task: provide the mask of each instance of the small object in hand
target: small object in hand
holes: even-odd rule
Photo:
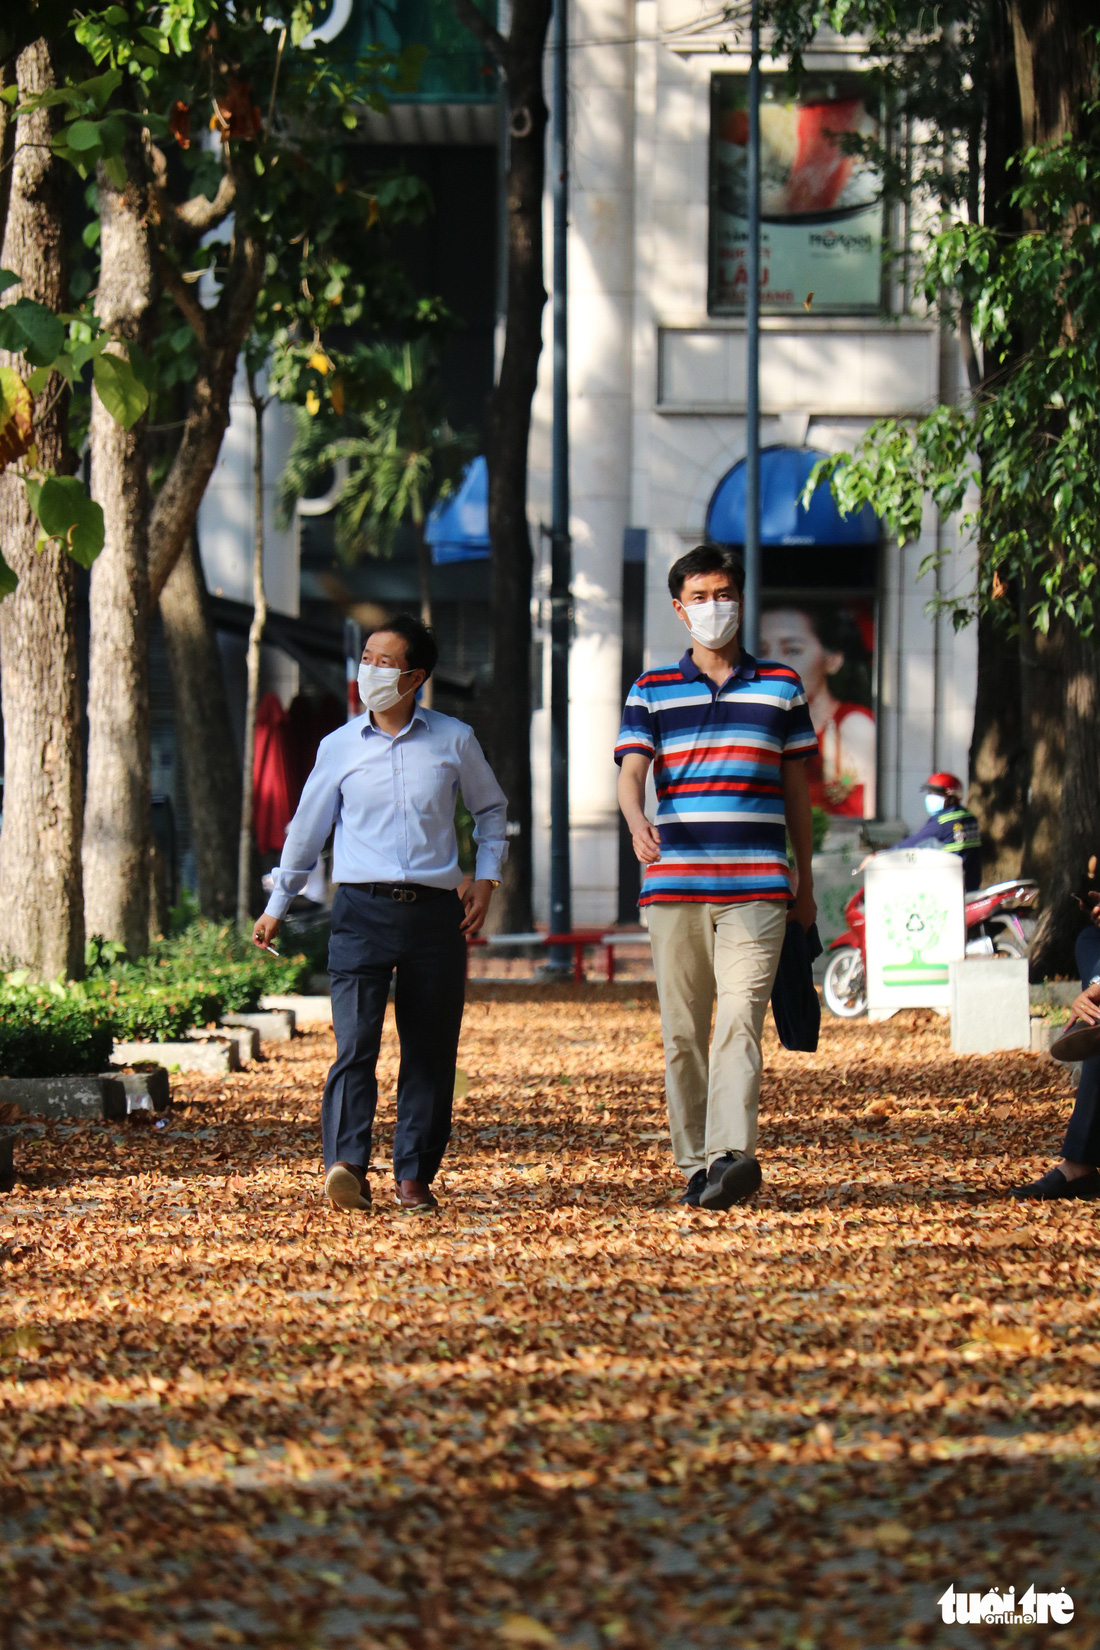
[[[280,954],[275,948],[268,944],[265,944],[263,948],[277,958]]]

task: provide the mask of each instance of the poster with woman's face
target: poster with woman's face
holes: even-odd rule
[[[876,735],[873,702],[874,605],[870,599],[785,598],[765,598],[760,620],[760,656],[793,668],[803,681],[820,752],[806,764],[812,803],[834,816],[859,819],[875,817]]]

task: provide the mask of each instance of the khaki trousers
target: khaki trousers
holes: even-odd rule
[[[765,1013],[776,974],[786,926],[787,906],[781,901],[754,901],[741,904],[674,902],[650,905],[647,911],[665,1052],[667,1104],[674,1160],[687,1177],[726,1152],[738,1150],[754,1154],[762,1062],[760,1047]],[[713,1040],[708,1056],[711,1016],[717,991],[717,1011]]]

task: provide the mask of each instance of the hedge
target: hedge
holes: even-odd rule
[[[256,950],[231,927],[199,921],[191,924],[180,934],[158,942],[140,963],[128,963],[118,947],[96,940],[89,941],[86,978],[78,982],[31,983],[22,972],[0,978],[0,1076],[47,1076],[84,1073],[106,1068],[114,1039],[178,1040],[189,1028],[214,1022],[222,1013],[255,1008],[262,994],[293,992],[303,984],[312,966],[305,956],[273,958]]]

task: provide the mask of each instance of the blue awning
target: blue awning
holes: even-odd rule
[[[467,467],[456,491],[436,502],[428,516],[424,537],[431,548],[433,565],[441,565],[456,562],[487,559],[490,554],[488,523],[488,473],[485,457],[477,456]]]
[[[806,508],[800,498],[816,463],[827,455],[814,449],[777,446],[764,449],[760,454],[761,544],[768,547],[793,546],[843,547],[876,545],[881,538],[879,520],[869,505],[849,515],[841,515],[828,483],[819,484]],[[726,473],[716,488],[707,511],[705,536],[714,543],[744,545],[746,467],[743,459]]]

